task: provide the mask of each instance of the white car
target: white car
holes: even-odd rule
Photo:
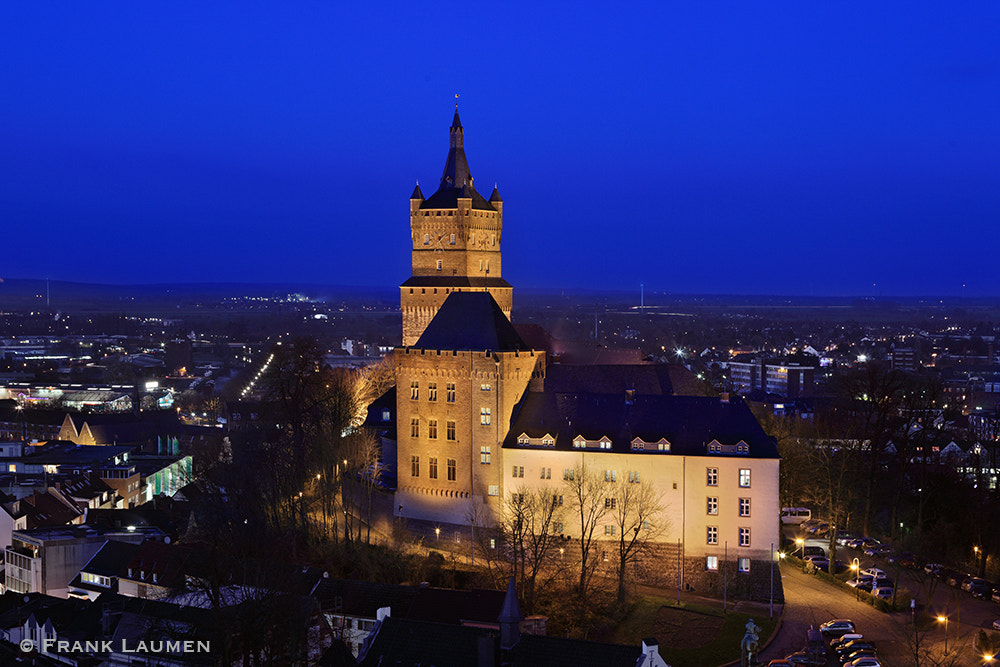
[[[883,600],[888,600],[892,599],[894,592],[894,588],[887,586],[882,586],[874,589],[872,593],[874,596]]]
[[[876,657],[870,656],[865,656],[852,661],[843,663],[843,667],[882,667],[882,663]]]

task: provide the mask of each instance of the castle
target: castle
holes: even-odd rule
[[[691,393],[685,368],[653,364],[581,366],[554,363],[547,350],[530,348],[511,322],[513,288],[501,278],[502,199],[495,187],[489,200],[476,192],[464,149],[464,131],[456,108],[444,172],[437,191],[425,200],[418,185],[409,201],[413,275],[400,286],[404,344],[393,352],[398,373],[394,410],[383,402],[384,418],[395,422],[395,457],[387,447],[390,468],[394,457],[397,484],[393,506],[396,518],[438,526],[467,526],[476,517],[498,516],[505,498],[533,490],[552,494],[553,502],[566,503],[567,481],[589,470],[607,483],[606,517],[596,531],[599,538],[617,539],[618,527],[612,519],[616,484],[650,485],[662,500],[657,539],[675,550],[685,572],[721,579],[723,569],[737,577],[758,566],[764,573],[773,560],[772,547],[779,547],[778,451],[743,401]],[[568,539],[579,536],[580,524],[568,518],[552,527]],[[648,520],[635,530],[653,528]]]

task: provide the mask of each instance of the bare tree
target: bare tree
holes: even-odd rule
[[[648,483],[641,481],[639,471],[631,471],[627,480],[625,478],[613,483],[610,495],[605,500],[608,513],[617,534],[618,565],[617,582],[617,600],[620,605],[626,601],[626,582],[627,566],[631,563],[635,562],[648,545],[667,532],[669,526],[664,517],[664,505],[661,493]]]
[[[564,482],[566,494],[570,499],[572,510],[578,523],[579,533],[578,543],[580,551],[578,594],[582,601],[586,598],[598,561],[594,553],[595,534],[597,527],[606,515],[606,473],[588,468],[582,459],[580,465],[570,471],[569,478]]]

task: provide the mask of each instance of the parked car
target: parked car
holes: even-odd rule
[[[837,637],[848,633],[852,633],[856,630],[853,621],[846,619],[833,619],[820,625],[819,629],[824,637]]]
[[[875,577],[873,584],[873,588],[884,587],[888,587],[892,588],[895,587],[895,583],[893,579],[884,575],[883,577]]]
[[[954,587],[959,587],[966,577],[958,572],[950,571],[946,571],[942,576],[944,582],[948,585]]]
[[[884,578],[888,576],[885,571],[875,567],[869,567],[869,568],[861,570],[861,574],[870,576],[874,578]]]
[[[846,582],[848,586],[855,588],[860,588],[864,589],[865,585],[869,591],[875,578],[868,575],[859,575],[859,576],[849,580]]]
[[[857,639],[839,646],[836,650],[837,655],[841,662],[845,661],[847,657],[856,652],[863,649],[872,652],[876,649],[875,642],[865,639]]]
[[[916,558],[914,554],[910,552],[903,552],[898,555],[897,563],[903,567],[910,568],[914,568],[916,565]]]
[[[1000,619],[998,619],[993,621],[992,625],[994,630],[1000,630]]]
[[[991,595],[991,600],[995,603],[1000,604],[1000,586],[996,586]]]
[[[856,660],[844,663],[842,667],[882,667],[882,664],[877,657],[871,656],[867,657],[863,657]]]
[[[859,633],[847,633],[831,640],[830,645],[831,650],[836,650],[836,648],[856,639],[862,639],[863,635]]]
[[[775,659],[770,661],[767,665],[767,667],[794,667],[792,662],[791,662],[786,659]]]
[[[828,571],[829,567],[829,561],[826,557],[814,556],[806,556],[806,571],[809,572],[814,573],[819,570]]]
[[[815,666],[817,667],[826,665],[826,660],[820,660],[818,661],[804,652],[796,652],[785,657],[785,660],[794,665],[805,665],[811,667]]]
[[[937,576],[941,573],[943,569],[943,565],[938,563],[928,563],[924,566],[924,570],[926,574]]]
[[[872,593],[874,596],[883,600],[891,600],[894,594],[894,588],[890,586],[877,586],[873,588]]]
[[[876,660],[874,664],[880,665],[877,654],[873,651],[859,651],[846,656],[842,660],[838,658],[845,665],[852,667],[856,665],[865,665],[866,661]],[[874,663],[868,662],[867,664],[871,665]]]
[[[846,546],[847,542],[855,537],[850,533],[841,530],[837,532],[837,537],[836,535],[835,541],[838,546]]]

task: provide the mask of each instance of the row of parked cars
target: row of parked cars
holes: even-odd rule
[[[811,628],[807,634],[807,643],[803,650],[789,655],[784,658],[770,661],[767,667],[795,667],[800,666],[825,667],[829,664],[827,656],[832,657],[836,665],[846,667],[882,667],[873,641],[866,640],[862,634],[858,633],[853,622],[847,619],[834,619],[821,625],[819,629]]]

